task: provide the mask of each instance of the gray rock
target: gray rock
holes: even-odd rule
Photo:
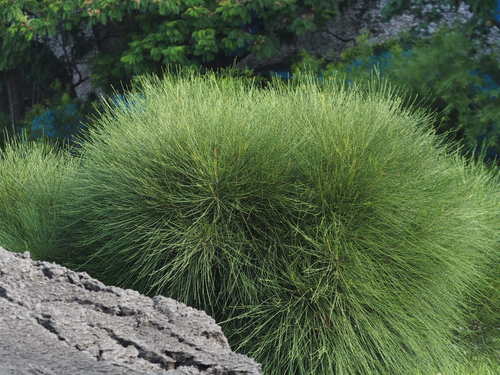
[[[379,0],[376,6],[369,10],[369,19],[366,24],[368,29],[373,36],[370,40],[371,43],[378,44],[398,36],[401,32],[414,30],[416,37],[422,38],[430,36],[443,26],[452,26],[456,23],[463,24],[470,20],[474,16],[468,5],[464,2],[460,2],[457,9],[449,4],[436,0],[429,0],[417,2],[413,1],[408,9],[400,14],[392,17],[386,22],[382,16],[382,11],[390,0]],[[438,20],[431,20],[437,15]]]
[[[302,50],[317,58],[322,58],[328,63],[337,60],[345,49],[352,47],[356,44],[356,38],[363,32],[369,32],[370,36],[368,42],[373,45],[380,44],[396,37],[403,32],[412,31],[417,38],[426,38],[433,35],[440,27],[445,25],[450,26],[456,23],[464,24],[474,16],[466,2],[460,2],[457,8],[453,7],[438,0],[412,1],[408,10],[385,21],[383,11],[389,0],[354,0],[343,13],[327,22],[321,29],[304,33],[291,42],[282,44],[276,54],[268,58],[259,59],[256,55],[252,53],[237,61],[236,68],[251,68],[256,70],[265,71],[276,65],[282,64],[287,65],[295,54]],[[500,43],[500,33],[497,26],[492,26],[483,40],[477,41],[478,54],[491,53],[492,50],[498,50]],[[431,21],[436,14],[439,19],[435,21]]]
[[[237,68],[251,68],[257,70],[266,70],[270,67],[277,64],[287,64],[299,51],[304,50],[315,57],[324,59],[328,62],[335,61],[344,49],[354,46],[356,38],[364,28],[372,22],[370,10],[376,8],[378,0],[356,0],[340,15],[330,20],[319,30],[307,32],[297,37],[292,42],[281,44],[279,50],[272,57],[259,59],[255,53],[251,53],[241,59],[235,64]]]
[[[12,374],[64,375],[123,374],[178,375],[261,375],[261,367],[252,359],[232,351],[221,329],[212,318],[205,313],[168,298],[160,296],[150,298],[133,291],[105,285],[83,272],[77,273],[53,263],[31,260],[28,252],[22,254],[9,252],[0,247],[0,375]]]

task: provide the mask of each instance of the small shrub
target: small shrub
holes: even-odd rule
[[[463,307],[485,279],[484,267],[498,255],[498,178],[477,163],[468,162],[431,130],[429,114],[402,108],[400,98],[386,86],[378,84],[379,89],[348,88],[328,78],[321,87],[306,77],[287,87],[275,79],[266,91],[227,77],[187,75],[176,77],[166,75],[164,79],[143,78],[137,92],[145,97],[140,106],[109,106],[82,141],[81,167],[72,176],[68,191],[59,207],[66,237],[60,239],[69,261],[77,253],[85,261],[78,267],[110,284],[131,287],[151,295],[161,293],[208,312],[221,324],[234,350],[244,352],[263,364],[265,374],[391,374],[436,373],[462,360],[462,344],[455,339],[452,329],[466,325]]]
[[[36,141],[29,141],[25,131],[21,137],[7,138],[4,150],[0,151],[0,246],[12,251],[19,252],[29,251],[34,259],[48,260],[54,258],[55,239],[59,234],[54,227],[58,215],[56,205],[64,190],[63,183],[64,177],[75,169],[78,163],[63,152],[58,152],[43,139]]]

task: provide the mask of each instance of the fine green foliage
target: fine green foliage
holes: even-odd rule
[[[500,371],[500,362],[498,359],[498,354],[495,356],[476,356],[469,359],[466,363],[462,364],[458,364],[448,371],[440,373],[442,375],[497,375]],[[422,373],[421,375],[426,375],[426,373]]]
[[[70,158],[63,152],[58,152],[43,139],[37,142],[29,142],[25,131],[20,138],[11,138],[7,135],[5,149],[0,152],[0,246],[20,252],[29,250],[33,259],[47,259],[54,256],[53,251],[56,247],[55,237],[57,232],[54,228],[58,211],[54,206],[63,190],[63,178],[77,167],[77,160]]]
[[[467,310],[468,322],[467,326],[462,329],[458,332],[462,340],[467,343],[468,350],[472,356],[490,356],[495,359],[498,369],[494,373],[498,373],[500,369],[500,360],[499,356],[500,350],[500,337],[499,333],[500,325],[500,280],[498,276],[500,273],[500,262],[496,261],[496,263],[492,263],[487,273],[490,278],[478,290],[480,298],[472,302]]]
[[[111,103],[81,142],[80,167],[65,180],[65,193],[58,196],[58,221],[53,227],[61,260],[110,284],[131,287],[151,295],[161,293],[208,312],[220,323],[234,350],[245,353],[262,363],[265,375],[286,374],[443,374],[465,360],[465,349],[453,331],[466,325],[464,308],[484,281],[488,263],[498,262],[499,176],[460,156],[455,145],[448,145],[431,130],[429,114],[402,108],[398,94],[382,83],[365,90],[355,86],[348,88],[330,78],[319,88],[307,74],[290,87],[275,79],[267,91],[228,77],[217,79],[213,74],[202,77],[188,71],[186,75],[142,78],[132,105],[116,107]]]

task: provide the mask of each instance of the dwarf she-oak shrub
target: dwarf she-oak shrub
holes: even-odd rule
[[[64,177],[70,174],[77,166],[78,161],[69,157],[65,151],[59,151],[44,138],[37,141],[28,141],[27,132],[23,132],[20,137],[10,137],[4,132],[6,143],[0,151],[0,246],[15,252],[30,251],[34,259],[54,259],[55,239],[57,232],[54,228],[57,212],[56,203],[64,189],[63,184]]]
[[[153,294],[161,293],[208,312],[220,323],[234,350],[245,353],[263,364],[264,374],[432,374],[448,368],[462,357],[461,343],[456,341],[452,330],[464,324],[463,305],[482,282],[484,265],[491,261],[498,249],[498,176],[459,156],[454,148],[445,144],[429,127],[430,114],[403,109],[397,95],[386,86],[376,90],[348,89],[330,78],[319,87],[307,76],[291,88],[276,80],[265,91],[231,78],[188,74],[175,77],[166,75],[164,79],[144,78],[134,100],[142,100],[137,106],[110,106],[81,142],[81,166],[74,174],[58,209],[65,235],[60,244],[75,267],[74,254],[81,257],[79,268],[106,282]]]

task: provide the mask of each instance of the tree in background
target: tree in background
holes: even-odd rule
[[[14,1],[0,0],[0,41],[3,53],[0,57],[0,72],[3,76],[0,92],[7,92],[7,99],[0,103],[0,110],[10,113],[10,130],[15,131],[33,103],[25,102],[22,98],[41,87],[47,87],[43,79],[35,80],[32,88],[17,84],[22,70],[34,64],[26,58],[38,48],[44,49],[47,55],[56,55],[62,66],[56,70],[53,63],[48,61],[36,65],[45,68],[44,72],[37,71],[37,76],[49,81],[60,78],[64,84],[64,92],[48,93],[59,97],[65,93],[74,98],[76,88],[84,82],[78,64],[82,57],[90,55],[93,85],[103,92],[110,93],[113,87],[125,89],[135,75],[146,73],[159,73],[165,65],[176,64],[201,67],[211,69],[228,66],[245,54],[254,53],[263,58],[271,56],[276,52],[281,41],[318,28],[353,0],[260,1],[230,0],[215,1],[197,0],[24,0]],[[54,77],[53,71],[64,72],[67,77]],[[259,29],[249,26],[258,22]]]

